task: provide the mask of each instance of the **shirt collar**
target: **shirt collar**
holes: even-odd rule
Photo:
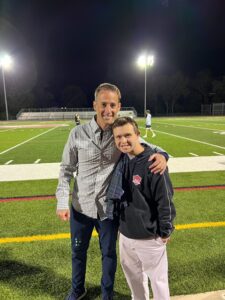
[[[91,119],[90,124],[90,125],[94,133],[95,133],[102,130],[99,126],[96,121],[96,115]],[[112,127],[110,126],[104,130],[105,131],[103,132],[108,131],[112,132]]]
[[[97,123],[95,119],[95,116],[91,119],[90,124],[90,125],[94,133],[95,133],[100,130],[100,128]]]

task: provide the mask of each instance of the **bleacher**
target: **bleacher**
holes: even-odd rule
[[[75,113],[79,115],[81,120],[82,119],[90,119],[96,114],[93,108],[79,108],[81,109],[73,108],[64,108],[60,109],[21,109],[16,116],[17,120],[73,120],[74,118]],[[136,110],[132,107],[125,107],[120,109],[119,116],[127,116],[134,117],[138,116]]]

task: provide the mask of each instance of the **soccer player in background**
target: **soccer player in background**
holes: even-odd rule
[[[146,125],[145,134],[143,137],[146,138],[148,137],[148,131],[150,130],[152,133],[152,138],[156,136],[156,135],[152,129],[151,126],[151,115],[150,110],[146,110],[146,122],[145,127]]]

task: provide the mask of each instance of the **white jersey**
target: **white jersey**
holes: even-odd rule
[[[151,126],[151,115],[149,112],[146,117],[146,124],[147,126]]]

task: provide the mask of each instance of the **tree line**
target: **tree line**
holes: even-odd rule
[[[199,72],[191,78],[180,71],[175,72],[170,75],[163,75],[151,74],[148,77],[147,92],[147,108],[151,109],[152,113],[156,115],[169,115],[183,113],[191,114],[200,113],[201,109],[201,104],[210,104],[214,102],[225,102],[225,76],[215,78],[208,69]],[[18,87],[18,84],[9,81],[7,85],[7,95],[9,114],[11,118],[15,118],[15,116],[21,108],[34,108],[65,107],[69,108],[76,107],[91,107],[92,101],[81,87],[75,84],[69,85],[64,88],[56,97],[51,89],[43,85],[38,85],[33,87],[29,90],[22,85]],[[121,89],[123,97],[127,101],[123,101],[122,105],[135,107],[140,116],[143,112],[143,99],[144,95],[141,88],[137,89],[134,85],[127,85],[122,81],[115,82]],[[0,115],[1,119],[5,119],[5,106],[4,101],[3,88],[1,88]]]
[[[147,90],[147,107],[156,115],[161,115],[186,114],[196,114],[201,112],[201,104],[207,104],[225,102],[225,76],[214,78],[209,70],[204,70],[197,73],[195,76],[191,78],[187,76],[180,71],[175,72],[171,75],[158,75],[154,74],[148,79]]]

